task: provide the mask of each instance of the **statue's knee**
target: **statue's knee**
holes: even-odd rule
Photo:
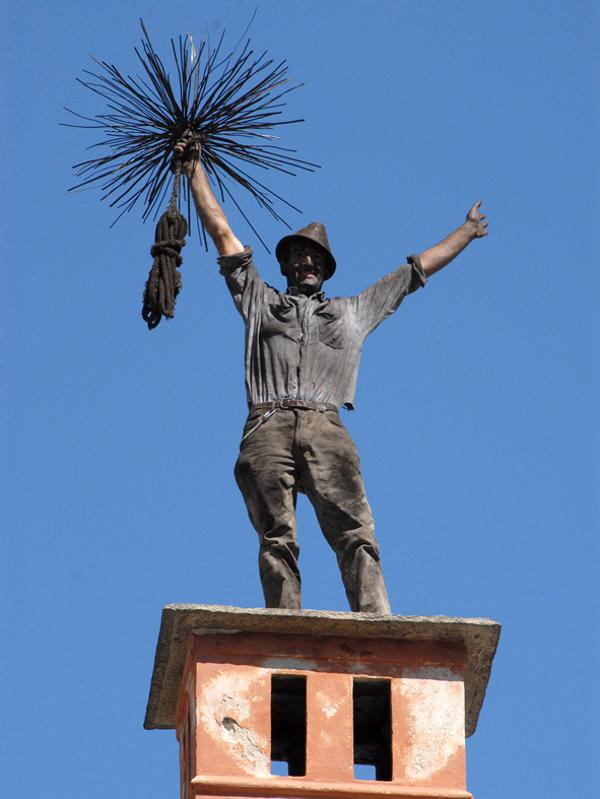
[[[341,554],[345,560],[352,560],[363,555],[369,556],[376,561],[380,561],[380,556],[379,545],[375,539],[363,534],[356,534],[358,535],[349,536],[345,542]]]
[[[273,558],[279,560],[291,561],[295,562],[298,558],[299,554],[299,546],[295,540],[289,540],[289,534],[285,536],[288,540],[282,540],[274,536],[266,536],[261,537],[260,548],[260,555],[266,557]]]

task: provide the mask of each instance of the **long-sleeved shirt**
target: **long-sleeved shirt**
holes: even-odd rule
[[[236,306],[245,323],[245,376],[248,405],[289,399],[326,403],[353,408],[355,391],[362,346],[366,338],[379,324],[396,310],[405,296],[425,284],[426,278],[417,256],[410,256],[407,263],[382,278],[370,287],[353,297],[327,299],[322,291],[306,297],[293,287],[284,292],[274,289],[261,279],[253,262],[252,248],[246,246],[243,252],[217,259]]]

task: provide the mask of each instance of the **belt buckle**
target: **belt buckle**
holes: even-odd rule
[[[282,399],[278,401],[278,407],[281,409],[288,409],[294,406],[289,405],[290,400],[286,399]]]

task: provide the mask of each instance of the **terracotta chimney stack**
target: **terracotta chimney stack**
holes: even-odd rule
[[[272,799],[278,797],[344,799],[352,797],[385,797],[389,799],[471,799],[466,787],[465,738],[474,733],[501,627],[488,619],[408,617],[313,611],[257,610],[212,606],[170,605],[163,612],[145,724],[146,729],[175,728],[180,745],[181,799],[212,797]]]

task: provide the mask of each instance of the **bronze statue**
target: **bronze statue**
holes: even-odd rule
[[[249,410],[234,474],[260,541],[259,567],[266,607],[301,608],[301,592],[295,514],[297,492],[305,493],[314,506],[323,533],[336,555],[351,610],[389,614],[390,610],[370,506],[367,501],[356,448],[338,413],[341,405],[352,409],[362,343],[370,332],[396,310],[405,296],[425,284],[427,278],[451,262],[470,242],[487,234],[487,223],[477,201],[468,212],[465,222],[438,244],[408,258],[407,262],[353,298],[326,298],[321,287],[337,268],[324,225],[316,221],[284,238],[277,244],[276,255],[288,289],[282,293],[265,284],[254,267],[252,249],[238,241],[211,189],[196,152],[183,139],[175,146],[175,158],[182,158],[182,167],[189,180],[196,209],[218,252],[220,269],[246,327],[246,382]]]

